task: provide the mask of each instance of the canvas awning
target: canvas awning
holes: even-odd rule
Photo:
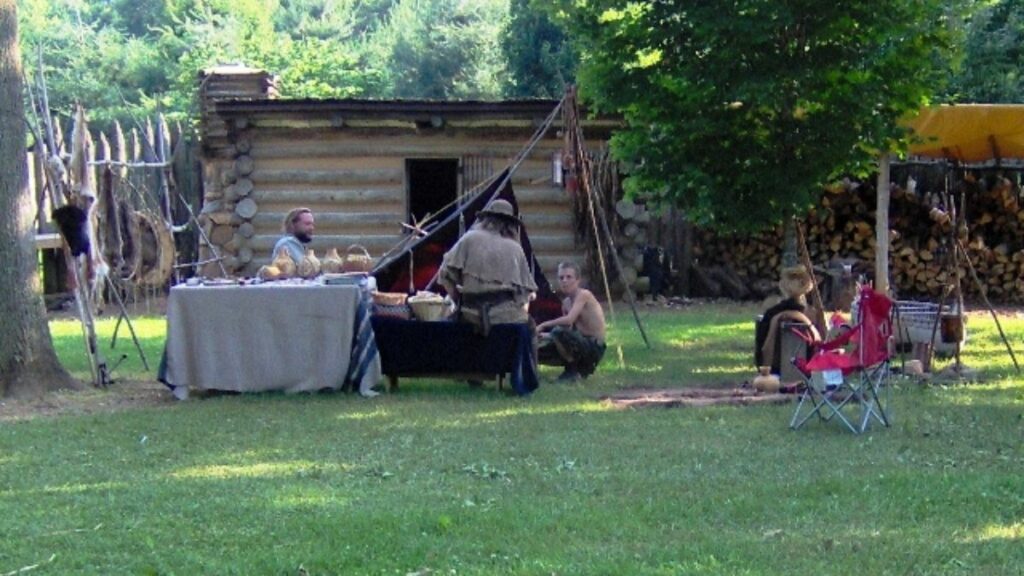
[[[922,108],[918,115],[904,122],[920,140],[909,147],[908,151],[911,155],[953,160],[963,163],[977,163],[1006,159],[1024,159],[1024,105],[1012,104],[963,104]],[[888,292],[889,256],[888,210],[889,200],[889,154],[883,153],[880,157],[877,192],[876,219],[876,288],[883,292]]]
[[[1010,158],[1024,159],[1024,105],[1012,104],[970,104],[966,105],[948,105],[923,108],[917,116],[906,123],[922,141],[911,145],[908,152],[912,155],[948,159],[964,163],[976,163]]]

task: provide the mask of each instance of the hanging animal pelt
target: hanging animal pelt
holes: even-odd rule
[[[77,106],[72,134],[72,147],[68,173],[72,190],[71,203],[87,213],[85,218],[86,236],[92,241],[88,243],[89,254],[86,266],[87,278],[90,283],[90,291],[94,301],[98,300],[104,281],[109,273],[109,266],[104,259],[99,246],[96,240],[96,193],[92,174],[93,168],[89,162],[92,157],[92,142],[88,132],[88,126],[83,107]]]
[[[118,203],[118,225],[122,238],[121,251],[122,266],[119,272],[119,277],[125,279],[133,277],[136,261],[139,257],[139,251],[136,238],[138,232],[133,227],[133,210],[127,201],[122,199]]]
[[[92,156],[92,147],[84,110],[81,106],[77,106],[74,121],[72,135],[72,147],[69,167],[72,195],[95,199],[96,195],[92,175],[92,169],[89,165],[89,161]]]
[[[77,257],[83,254],[89,254],[92,248],[87,226],[88,213],[77,205],[69,204],[55,209],[52,214],[52,219],[57,222],[59,231],[70,249],[72,256]]]
[[[142,211],[135,211],[131,213],[130,228],[131,243],[135,251],[131,279],[137,285],[155,287],[163,286],[170,279],[175,259],[175,248],[173,236],[170,231],[159,216]],[[126,258],[126,266],[130,262]]]
[[[115,171],[108,166],[101,168],[101,173],[97,211],[100,219],[101,241],[103,256],[110,265],[116,277],[121,276],[124,263],[120,212],[115,192]]]

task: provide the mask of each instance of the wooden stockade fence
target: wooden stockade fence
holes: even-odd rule
[[[116,121],[109,131],[90,134],[87,146],[96,199],[90,212],[93,218],[93,240],[110,269],[110,278],[129,302],[162,292],[173,277],[191,274],[191,266],[176,266],[177,262],[194,263],[198,256],[198,232],[196,226],[190,226],[190,207],[201,210],[202,190],[193,137],[178,123],[169,123],[159,116],[125,130]],[[54,197],[49,193],[42,146],[34,146],[28,155],[30,184],[37,201],[37,246],[43,251],[43,275],[44,291],[49,304],[56,305],[71,298],[67,264],[60,243],[52,242],[58,231],[51,219]],[[72,120],[55,117],[52,121],[58,156],[67,159],[71,154],[61,124]],[[112,296],[104,291],[99,298]]]

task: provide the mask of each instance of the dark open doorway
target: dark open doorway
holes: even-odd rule
[[[428,214],[435,214],[444,207],[456,200],[458,192],[458,177],[459,163],[457,159],[408,159],[406,163],[407,184],[409,213],[418,221],[423,219]]]

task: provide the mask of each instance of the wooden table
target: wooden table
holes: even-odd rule
[[[381,356],[381,371],[396,383],[399,377],[439,377],[465,379],[484,377],[499,379],[499,386],[507,374],[512,388],[517,394],[526,395],[538,388],[539,380],[531,332],[526,324],[495,324],[486,338],[476,333],[471,325],[447,321],[425,322],[374,315],[372,322],[376,343]]]
[[[353,387],[365,395],[375,395],[370,389],[380,381],[380,366],[363,292],[356,286],[278,285],[268,284],[253,286],[175,286],[170,290],[167,312],[167,342],[158,377],[180,398],[187,397],[188,389],[236,391],[280,391],[294,392]]]

